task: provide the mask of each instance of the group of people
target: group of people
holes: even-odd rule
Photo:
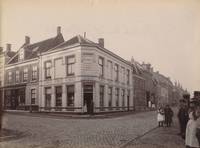
[[[177,116],[179,121],[180,129],[180,133],[177,135],[180,135],[185,141],[186,148],[200,148],[200,102],[196,101],[190,102],[189,106],[186,100],[185,102],[184,98],[183,100],[180,100],[180,108],[179,108]],[[173,112],[169,105],[164,106],[166,107],[162,107],[162,106],[158,108],[158,112],[157,116],[158,124],[159,127],[163,127],[165,125],[168,127],[170,127],[172,122],[173,122],[172,118],[174,113]]]
[[[160,106],[158,109],[157,119],[158,123],[159,128],[160,127],[163,127],[165,124],[168,128],[169,127],[171,126],[173,114],[174,114],[172,109],[171,109],[169,105],[167,105],[164,107]]]
[[[199,102],[195,101],[191,102],[189,107],[187,103],[185,100],[180,100],[180,107],[178,112],[178,116],[180,127],[180,131],[179,135],[184,139],[185,139],[185,142],[186,148],[200,148],[200,106]]]

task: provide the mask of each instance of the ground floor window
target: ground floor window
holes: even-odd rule
[[[36,102],[36,89],[31,89],[31,104],[35,104]]]
[[[115,88],[115,92],[116,102],[116,107],[120,106],[119,105],[119,88]]]
[[[47,87],[46,89],[45,87],[45,107],[51,107],[51,87]]]
[[[108,90],[108,106],[111,107],[112,107],[112,87],[109,87]]]
[[[55,89],[55,94],[56,102],[56,106],[62,106],[62,86],[56,86]]]
[[[125,91],[126,90],[122,89],[122,105],[124,108],[125,104]]]
[[[100,110],[103,110],[104,104],[104,86],[100,86],[100,92],[99,90],[100,96],[100,101],[99,99],[100,103],[99,101],[100,105]]]
[[[67,86],[67,106],[72,107],[74,106],[74,92],[75,94],[74,87],[75,89],[74,85],[71,85]]]

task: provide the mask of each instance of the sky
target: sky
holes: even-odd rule
[[[104,38],[106,48],[127,60],[131,60],[131,57],[140,62],[151,63],[155,71],[158,71],[168,77],[173,81],[179,81],[183,87],[191,92],[195,90],[200,90],[200,11],[200,0],[0,0],[0,46],[5,48],[7,43],[12,43],[12,50],[18,50],[20,46],[24,43],[24,36],[29,35],[32,43],[56,36],[56,27],[61,25],[63,35],[66,41],[76,35],[83,35],[86,31],[86,37],[92,41],[97,42],[99,38]]]

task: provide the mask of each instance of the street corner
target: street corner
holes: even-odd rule
[[[3,129],[0,131],[0,142],[8,141],[13,140],[19,139],[27,135],[27,133],[18,131],[17,130]]]

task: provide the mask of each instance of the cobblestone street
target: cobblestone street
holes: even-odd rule
[[[97,119],[64,119],[52,117],[53,118],[35,117],[25,116],[10,114],[5,114],[4,118],[3,127],[7,129],[16,130],[25,133],[25,136],[15,140],[5,141],[0,143],[0,146],[3,148],[11,147],[18,148],[24,147],[33,148],[38,148],[42,147],[46,148],[63,147],[88,148],[93,147],[97,148],[118,147],[136,147],[135,143],[129,142],[137,137],[142,135],[148,131],[157,127],[156,114],[155,110],[150,112],[146,112],[134,114],[129,115],[120,117],[113,118]],[[155,135],[154,131],[152,136],[150,132],[150,137]],[[164,129],[162,132],[166,132]]]

